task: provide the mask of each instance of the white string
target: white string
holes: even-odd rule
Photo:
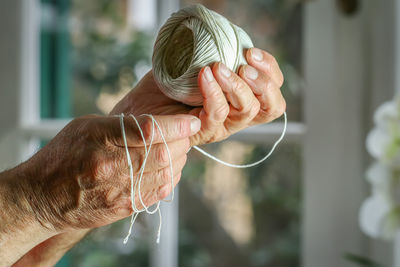
[[[170,166],[171,178],[171,185],[172,191],[170,200],[161,200],[167,202],[172,202],[174,198],[174,191],[172,159],[168,146],[161,128],[158,123],[151,114],[143,114],[139,116],[148,116],[152,121],[151,139],[149,145],[147,146],[143,132],[137,119],[132,114],[128,115],[135,121],[143,141],[145,152],[145,156],[142,164],[139,169],[139,173],[136,177],[136,182],[134,182],[134,176],[133,167],[128,147],[124,123],[124,115],[123,113],[119,116],[121,129],[128,165],[131,184],[131,200],[133,212],[130,223],[128,233],[123,242],[125,244],[127,243],[132,233],[133,226],[140,212],[145,212],[151,215],[158,211],[159,217],[159,225],[157,233],[157,245],[160,241],[162,222],[162,217],[160,207],[160,200],[156,204],[156,208],[151,212],[146,205],[145,205],[141,195],[141,184],[146,163],[154,140],[155,128],[156,127],[165,146],[168,156]],[[207,157],[223,165],[234,168],[247,168],[255,166],[261,163],[270,157],[279,143],[281,142],[285,135],[287,128],[287,116],[285,111],[284,116],[284,124],[282,132],[279,138],[275,142],[267,155],[261,159],[253,163],[241,165],[234,164],[223,161],[196,146],[192,147]],[[144,209],[138,209],[135,204],[136,188],[138,188],[138,198]]]
[[[285,111],[284,114],[284,124],[282,132],[279,138],[276,140],[271,149],[267,155],[261,159],[253,163],[249,164],[240,165],[234,164],[229,163],[221,160],[212,155],[196,146],[193,146],[194,150],[195,149],[204,155],[217,162],[226,166],[234,168],[249,168],[257,165],[269,158],[274,151],[277,145],[281,142],[285,135],[287,128],[287,116]]]
[[[162,225],[162,216],[160,210],[160,201],[157,202],[154,210],[150,211],[145,204],[142,198],[141,191],[141,185],[145,168],[147,161],[154,139],[155,127],[157,127],[161,138],[165,146],[168,156],[170,165],[172,194],[170,200],[162,200],[168,202],[172,202],[174,198],[173,181],[174,177],[173,172],[172,159],[168,145],[166,141],[163,133],[158,123],[151,114],[143,114],[139,116],[148,116],[152,121],[151,139],[148,147],[142,130],[139,123],[135,117],[131,114],[129,115],[135,122],[142,138],[144,146],[145,151],[145,155],[142,164],[139,169],[139,173],[136,177],[136,180],[134,184],[134,174],[132,162],[129,152],[127,141],[125,128],[124,121],[124,115],[123,113],[119,116],[120,120],[120,124],[126,155],[129,171],[131,186],[131,202],[133,213],[131,217],[130,225],[128,233],[123,242],[125,244],[127,243],[132,232],[133,226],[139,213],[144,212],[151,214],[158,212],[160,221],[158,230],[157,235],[157,244],[160,240],[161,229]],[[138,196],[139,200],[143,207],[143,209],[138,209],[135,202],[136,187],[138,191]]]

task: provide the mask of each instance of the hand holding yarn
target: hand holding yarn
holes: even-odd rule
[[[202,129],[195,135],[190,137],[191,145],[199,145],[222,140],[242,129],[250,126],[269,122],[281,116],[285,109],[285,101],[280,91],[283,80],[283,75],[274,57],[265,51],[257,48],[250,48],[245,54],[248,64],[240,67],[238,73],[230,72],[230,76],[226,78],[221,70],[222,63],[213,63],[211,68],[207,67],[202,68],[198,76],[198,84],[203,100],[203,107],[191,107],[180,102],[172,99],[163,94],[155,80],[152,72],[147,73],[133,90],[128,94],[116,105],[111,114],[118,114],[122,113],[138,115],[148,113],[157,115],[189,113],[198,116],[202,122]],[[207,69],[211,71],[210,82],[207,77]]]
[[[283,76],[278,64],[274,57],[261,49],[253,48],[251,41],[241,29],[214,12],[210,11],[199,5],[181,10],[172,16],[160,31],[155,47],[153,58],[153,70],[145,75],[135,88],[113,109],[112,114],[124,113],[137,115],[146,113],[155,114],[173,114],[188,113],[198,116],[202,122],[202,127],[199,133],[191,137],[191,145],[199,145],[222,140],[242,129],[250,126],[269,122],[281,116],[285,110],[286,106],[285,101],[280,91],[283,81]],[[202,30],[200,22],[205,20],[205,24],[210,25],[214,22],[222,27],[229,29],[228,36],[233,43],[227,42],[222,33],[217,29],[212,30],[220,37],[212,39],[203,36],[211,33]],[[173,41],[186,36],[188,42],[184,42],[174,48],[170,54],[162,54],[167,48],[166,42],[169,37]],[[168,67],[177,56],[181,56],[184,60],[178,61],[171,77],[155,79],[155,75],[168,75]],[[210,45],[210,50],[203,51],[201,46],[196,48],[192,55],[194,60],[186,59],[191,55],[189,47],[193,47],[200,42],[206,47]],[[178,27],[174,34],[164,34],[170,27],[182,24],[186,27]],[[162,55],[166,57],[171,55],[172,59],[161,61]],[[192,107],[186,104],[197,105],[202,103],[202,107]],[[209,23],[210,14],[216,17]],[[191,14],[198,19],[188,19]],[[230,58],[230,52],[236,56]],[[234,43],[236,39],[243,41]],[[191,30],[194,35],[190,38]],[[178,71],[183,72],[180,77]],[[218,45],[221,40],[225,41]],[[162,86],[161,81],[166,83]]]
[[[67,230],[93,228],[108,224],[131,215],[133,205],[142,210],[143,205],[149,206],[166,197],[171,191],[180,178],[181,172],[186,161],[186,154],[189,149],[189,137],[198,131],[200,127],[200,121],[196,117],[188,115],[176,115],[172,116],[154,116],[162,132],[163,136],[157,131],[153,132],[152,119],[145,117],[137,117],[136,120],[127,116],[124,120],[124,139],[121,134],[120,119],[116,117],[90,116],[78,118],[69,123],[53,140],[23,165],[31,172],[15,182],[19,184],[10,189],[10,194],[22,195],[25,200],[20,203],[29,203],[29,209],[22,205],[20,212],[30,214],[37,223],[46,227],[53,235]],[[126,158],[126,150],[132,160],[132,170],[134,174],[142,173],[143,177],[140,189],[141,193],[141,200],[137,194],[131,203],[131,182],[129,170]],[[147,142],[152,138],[152,148],[146,156],[143,139]],[[145,157],[147,162],[143,174],[141,171]]]

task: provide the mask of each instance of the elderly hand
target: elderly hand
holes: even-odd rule
[[[4,248],[18,247],[19,251],[25,253],[37,244],[56,234],[75,229],[93,228],[108,224],[128,216],[132,213],[130,194],[130,176],[118,117],[87,116],[73,120],[48,144],[29,160],[16,168],[0,174],[0,246]],[[189,149],[189,137],[200,129],[200,119],[190,115],[154,116],[161,128],[168,145],[173,164],[173,178],[175,184],[179,181],[182,169],[186,161],[186,154]],[[144,203],[148,206],[166,197],[171,191],[171,177],[167,152],[158,131],[155,131],[153,146],[148,157],[141,190]],[[143,141],[136,124],[131,118],[125,117],[125,128],[129,150],[136,178],[145,155]],[[151,118],[137,117],[145,138],[148,143],[152,133]],[[22,254],[7,255],[8,250],[0,249],[0,262],[7,260],[14,263]],[[134,204],[142,208],[137,197]]]
[[[34,157],[27,163],[33,166],[42,166],[42,170],[36,169],[40,173],[37,178],[25,181],[29,195],[32,200],[31,205],[36,216],[41,223],[62,231],[71,228],[91,228],[108,224],[131,214],[132,210],[130,198],[130,180],[124,145],[122,139],[119,118],[94,116],[76,119],[71,123]],[[168,155],[159,133],[155,128],[153,145],[148,158],[141,188],[144,203],[148,206],[166,197],[172,189],[169,182],[171,178]],[[180,175],[186,161],[186,154],[189,149],[189,141],[188,137],[196,133],[200,126],[199,120],[193,116],[184,115],[174,116],[154,116],[162,130],[170,151],[173,165],[175,184],[179,181]],[[125,117],[125,128],[130,155],[133,165],[135,179],[145,156],[145,150],[141,135],[133,119]],[[146,142],[149,143],[152,131],[152,123],[150,118],[144,117],[138,117]],[[140,201],[136,199],[136,205],[141,209]],[[44,167],[43,162],[48,163]]]
[[[284,78],[274,57],[268,53],[257,48],[253,48],[246,51],[246,58],[249,65],[241,66],[237,74],[233,73],[221,63],[214,64],[211,69],[207,66],[199,72],[199,86],[203,96],[203,107],[194,108],[168,98],[159,90],[150,71],[133,90],[113,108],[112,114],[124,113],[141,114],[147,113],[156,114],[170,114],[189,113],[197,116],[201,119],[202,127],[199,133],[191,137],[191,145],[198,145],[222,140],[242,129],[254,125],[269,122],[281,116],[286,108],[285,101],[280,91]]]

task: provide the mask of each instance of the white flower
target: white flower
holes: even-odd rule
[[[380,128],[386,128],[389,121],[398,120],[400,115],[399,112],[399,108],[397,103],[393,99],[393,101],[386,102],[382,104],[382,105],[378,107],[374,114],[374,123]]]
[[[387,131],[383,128],[375,128],[368,134],[366,144],[367,150],[375,159],[379,159],[384,158],[386,151],[386,149],[389,145],[391,141],[391,138]]]
[[[372,164],[366,173],[366,177],[372,188],[372,195],[364,201],[360,210],[360,214],[359,219],[362,230],[368,235],[375,238],[379,237],[388,239],[393,237],[400,227],[400,97],[399,99],[384,103],[378,108],[374,115],[375,126],[367,136],[366,145],[368,152],[375,158],[376,162]]]
[[[362,230],[368,235],[374,238],[383,237],[388,237],[386,233],[384,228],[385,224],[385,220],[387,217],[391,207],[389,206],[387,201],[381,196],[376,195],[371,197],[370,197],[364,201],[361,207],[360,211],[359,222]]]
[[[391,101],[383,104],[377,109],[374,115],[374,119],[376,127],[372,129],[370,133],[368,134],[366,144],[368,152],[376,159],[381,160],[390,165],[397,166],[400,164],[400,103],[396,101]]]
[[[376,162],[367,170],[366,175],[367,181],[371,183],[373,194],[374,195],[381,195],[385,196],[390,195],[392,174],[389,168],[385,165],[381,163]]]

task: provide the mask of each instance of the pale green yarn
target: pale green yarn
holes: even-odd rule
[[[247,64],[244,54],[245,49],[253,47],[253,43],[244,30],[230,22],[221,15],[198,4],[184,8],[173,14],[160,29],[155,43],[152,61],[155,80],[164,94],[173,99],[192,106],[201,106],[203,101],[202,96],[198,87],[198,74],[202,67],[209,65],[215,62],[222,62],[235,73],[241,65]]]

